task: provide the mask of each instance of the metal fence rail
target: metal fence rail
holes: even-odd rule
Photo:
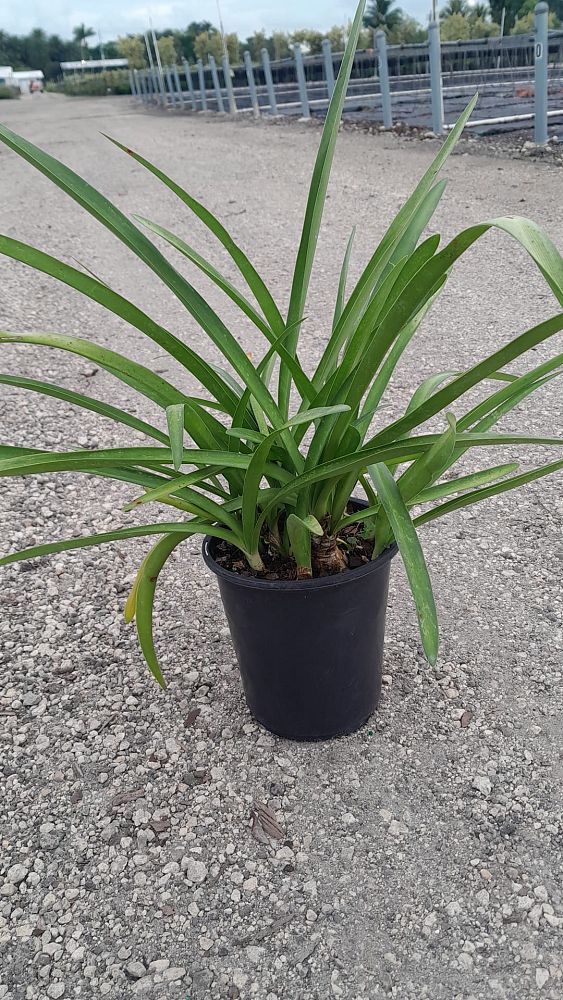
[[[478,113],[467,126],[481,129],[502,124],[533,124],[536,143],[546,143],[548,122],[563,122],[563,30],[547,32],[548,6],[542,1],[535,8],[535,29],[534,34],[458,42],[440,43],[439,23],[430,23],[428,43],[388,47],[382,30],[374,34],[374,50],[358,51],[346,97],[344,114],[353,118],[367,118],[389,127],[399,119],[443,133],[458,115],[461,102],[478,89],[481,97]],[[249,52],[244,53],[244,65],[231,68],[225,52],[219,67],[210,55],[206,66],[200,58],[196,66],[161,67],[153,64],[148,70],[130,70],[131,93],[145,105],[181,111],[212,111],[217,113],[286,114],[307,118],[326,111],[343,54],[333,53],[328,39],[323,40],[322,55],[307,57],[296,43],[292,58],[271,62],[267,50],[262,48],[260,63],[253,63]]]

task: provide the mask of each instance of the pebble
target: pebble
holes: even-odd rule
[[[147,971],[143,963],[139,961],[131,961],[126,965],[125,970],[128,976],[134,979],[139,979],[145,976]]]
[[[183,859],[182,868],[187,881],[200,886],[206,879],[208,874],[208,869],[204,863],[191,857]]]
[[[536,968],[535,976],[536,984],[540,990],[546,985],[550,977],[548,969],[540,967]]]
[[[473,787],[485,796],[490,796],[492,789],[492,784],[489,778],[485,776],[474,776],[472,783]]]
[[[9,868],[6,875],[7,882],[16,885],[22,883],[28,875],[28,870],[22,863],[16,863]]]

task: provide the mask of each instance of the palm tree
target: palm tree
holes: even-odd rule
[[[483,21],[487,21],[490,16],[490,8],[488,3],[484,2],[475,2],[470,9],[469,13],[472,20],[482,19]]]
[[[95,35],[95,30],[86,26],[83,22],[81,24],[73,28],[73,38],[76,43],[80,44],[81,54],[81,59],[84,59],[84,49],[87,48],[87,39]]]
[[[364,26],[376,29],[381,29],[390,32],[397,28],[403,20],[403,11],[399,8],[391,9],[396,0],[371,0],[368,4],[364,18]]]
[[[466,0],[449,0],[440,11],[440,18],[443,20],[454,14],[459,14],[465,17],[472,12],[472,10]]]

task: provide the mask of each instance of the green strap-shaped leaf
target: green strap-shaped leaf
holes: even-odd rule
[[[409,507],[418,505],[442,498],[449,495],[463,492],[468,489],[482,486],[496,481],[518,469],[519,464],[515,462],[492,467],[470,474],[459,477],[428,487],[410,501]],[[345,527],[351,524],[363,521],[367,518],[372,518],[379,513],[381,507],[376,495],[365,478],[361,476],[361,482],[370,502],[370,506],[342,518],[334,531],[340,531]]]
[[[268,416],[273,426],[278,426],[284,421],[277,405],[241,346],[203,296],[179,273],[147,238],[120,210],[76,173],[36,146],[0,124],[0,140],[28,161],[104,225],[144,262],[168,287],[194,318],[252,392]],[[284,442],[297,470],[301,465],[299,451],[289,434]]]
[[[393,422],[367,442],[366,446],[391,440],[408,433],[444,409],[474,386],[482,382],[531,349],[563,330],[563,311],[527,331],[487,357],[476,365],[468,369],[409,413]]]
[[[417,516],[414,522],[417,527],[462,508],[474,504],[519,487],[543,477],[554,473],[563,469],[563,459],[504,480],[493,485],[464,494]]]
[[[225,529],[196,519],[183,522],[162,522],[137,526],[132,526],[103,533],[41,544],[0,557],[0,567],[29,559],[81,548],[95,546],[117,541],[153,535],[177,533],[184,538],[194,534],[209,534],[233,543],[233,535]]]
[[[25,389],[56,398],[68,403],[96,413],[132,428],[167,445],[169,441],[167,434],[130,414],[104,402],[47,382],[24,377],[6,374],[0,374],[0,384],[10,385],[17,388]]]
[[[286,527],[290,543],[292,554],[296,562],[299,577],[312,577],[311,558],[311,535],[323,536],[323,529],[316,518],[312,514],[302,518],[291,512],[286,519]]]
[[[253,293],[273,331],[281,334],[284,324],[281,315],[266,285],[250,261],[225,228],[213,214],[156,166],[139,154],[110,136],[105,135],[111,142],[129,155],[148,170],[163,183],[206,225],[228,252]]]
[[[251,554],[257,551],[259,540],[261,521],[256,521],[257,509],[257,497],[261,481],[265,474],[266,463],[270,451],[278,436],[287,428],[300,424],[309,424],[316,420],[342,411],[345,407],[341,405],[333,407],[322,407],[295,414],[285,425],[269,434],[267,438],[260,444],[254,453],[248,466],[244,481],[242,504],[242,517],[243,535],[246,553]]]
[[[75,289],[136,328],[163,349],[196,377],[201,385],[205,387],[219,404],[232,414],[236,408],[237,396],[216,370],[187,345],[153,320],[139,308],[92,275],[87,275],[64,262],[25,243],[0,235],[0,252],[58,280]]]
[[[184,539],[176,535],[167,535],[160,539],[151,550],[142,563],[136,584],[135,607],[135,619],[140,646],[149,669],[163,690],[167,686],[158,661],[154,645],[152,617],[155,593],[159,575],[172,552]]]
[[[185,412],[184,403],[170,405],[166,409],[166,416],[174,469],[178,471],[183,464],[184,442],[184,416]]]
[[[271,339],[275,336],[266,322],[253,306],[228,279],[224,278],[216,268],[204,258],[184,240],[166,228],[140,215],[134,215],[135,220],[160,237],[176,249],[196,266],[228,296],[265,336]]]
[[[514,399],[520,400],[522,391],[532,387],[537,388],[546,381],[546,377],[552,372],[559,374],[557,370],[563,368],[563,352],[543,363],[521,376],[516,378],[508,385],[497,391],[475,406],[462,417],[459,422],[459,430],[466,430],[484,418],[488,417],[490,413]],[[509,411],[503,408],[502,415]]]
[[[443,498],[452,494],[465,492],[466,490],[484,486],[503,478],[519,468],[519,462],[503,464],[451,479],[447,481],[428,487],[423,490],[411,500],[412,505],[419,505]]]
[[[314,377],[315,384],[323,382],[334,350],[334,342],[345,343],[355,329],[367,306],[375,289],[393,257],[403,237],[419,216],[421,220],[426,219],[426,209],[425,200],[440,170],[453,149],[476,104],[479,95],[475,95],[467,106],[414,191],[397,214],[359,279],[349,298],[340,320],[324,352]]]
[[[356,231],[356,227],[354,226],[349,237],[346,248],[340,273],[332,325],[332,329],[335,329],[339,321],[345,304],[347,278],[348,276],[349,262]]]
[[[303,315],[318,237],[337,135],[362,22],[365,0],[360,0],[348,37],[347,43],[325,121],[311,180],[301,237],[294,271],[287,322],[289,326]],[[287,414],[290,395],[290,379],[288,370],[284,368],[280,369],[279,391],[279,406],[282,413]],[[292,354],[297,346],[297,337],[293,334],[286,345]]]
[[[23,344],[41,346],[63,350],[90,360],[159,405],[164,408],[174,402],[183,402],[186,398],[178,389],[160,376],[134,361],[106,348],[100,347],[81,338],[55,333],[12,333],[0,332],[0,344]]]
[[[429,449],[420,455],[405,471],[399,478],[397,482],[397,488],[403,500],[406,505],[426,487],[438,479],[449,465],[453,455],[456,443],[456,424],[455,417],[451,414],[446,414],[448,426],[446,430]],[[375,536],[377,552],[382,551],[390,543],[393,533],[393,529],[384,504],[382,510],[375,520]]]
[[[439,635],[436,608],[430,578],[419,539],[407,508],[394,478],[385,465],[378,464],[369,467],[369,474],[391,525],[406,571],[416,608],[422,642],[426,657],[431,665],[435,665],[438,653]]]

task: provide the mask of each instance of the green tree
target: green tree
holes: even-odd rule
[[[364,26],[376,29],[383,29],[387,34],[396,29],[403,18],[403,11],[399,8],[394,7],[395,0],[369,0],[364,17]]]
[[[210,21],[192,21],[187,27],[185,31],[177,33],[177,40],[180,52],[191,65],[196,59],[196,55],[194,45],[195,39],[200,33],[216,31]]]
[[[490,8],[488,3],[477,2],[471,7],[468,15],[472,21],[480,20],[485,21],[489,20],[491,16]]]
[[[141,35],[129,35],[118,38],[117,45],[120,55],[128,60],[129,68],[136,69],[143,69],[147,65],[145,41]]]
[[[334,52],[343,52],[345,48],[347,33],[347,27],[345,26],[334,25],[326,34],[326,36],[331,43],[331,47]]]
[[[210,54],[214,56],[216,62],[220,63],[223,55],[223,45],[221,36],[215,28],[210,31],[206,31],[199,34],[194,41],[194,47],[196,58],[206,59]],[[225,41],[228,55],[231,65],[237,65],[240,61],[240,43],[236,33],[229,33],[225,35]]]
[[[288,58],[291,54],[289,47],[289,40],[286,33],[279,31],[272,32],[271,41],[272,50],[271,54],[275,60],[278,60]]]
[[[88,50],[87,42],[88,38],[93,37],[95,34],[94,28],[88,27],[83,22],[73,28],[73,38],[80,46],[81,58],[84,59]]]
[[[500,34],[500,26],[494,22],[480,17],[472,18],[469,18],[470,24],[470,37],[475,38],[498,37]]]
[[[534,33],[534,12],[530,11],[517,18],[510,32],[513,35]],[[553,11],[550,11],[548,17],[548,28],[552,29],[557,27],[559,23],[557,16]]]
[[[388,40],[390,44],[413,44],[427,41],[427,29],[422,26],[416,19],[406,14],[397,27],[388,32]]]
[[[444,18],[441,22],[440,33],[442,41],[468,40],[471,36],[471,21],[461,13],[456,12]]]
[[[253,62],[259,62],[261,59],[261,51],[263,47],[269,49],[268,43],[268,39],[264,31],[261,31],[256,31],[246,39],[244,46],[250,53]]]
[[[445,20],[454,15],[460,15],[466,18],[470,13],[470,8],[466,0],[449,0],[440,11],[440,19]]]
[[[178,60],[178,56],[173,36],[170,34],[165,34],[157,39],[158,52],[163,66],[170,66],[175,65]]]
[[[321,32],[308,29],[299,29],[291,34],[290,39],[292,44],[299,44],[303,47],[304,51],[313,54],[318,54],[322,52],[322,43],[324,36]]]

